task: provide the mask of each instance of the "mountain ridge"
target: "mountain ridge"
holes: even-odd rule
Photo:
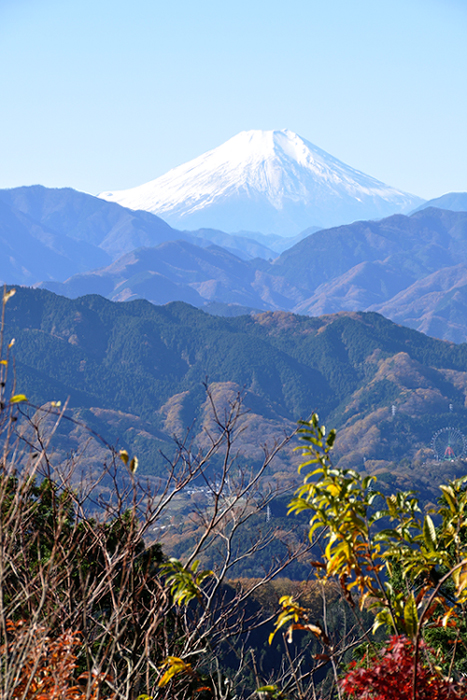
[[[154,246],[169,240],[186,240],[203,247],[216,243],[224,246],[245,259],[260,256],[268,258],[278,255],[266,243],[239,235],[232,235],[216,230],[205,230],[199,233],[174,230],[160,218],[147,212],[136,212],[69,188],[47,188],[40,185],[0,190],[0,240],[8,253],[0,262],[0,279],[7,283],[34,285],[43,280],[63,281],[73,275],[106,266],[123,255],[141,246]]]
[[[94,294],[72,300],[39,289],[19,289],[8,303],[5,330],[8,338],[15,336],[16,385],[34,404],[67,399],[73,418],[88,424],[108,442],[139,456],[141,473],[153,477],[164,475],[170,450],[177,450],[172,436],[182,439],[191,425],[190,441],[202,450],[206,445],[210,404],[203,385],[207,383],[221,413],[239,394],[244,396],[245,408],[239,429],[239,459],[248,464],[263,459],[262,444],[272,443],[295,426],[295,421],[317,410],[327,426],[338,428],[335,459],[340,465],[360,469],[433,492],[438,480],[466,470],[463,453],[455,463],[437,460],[430,447],[433,434],[447,425],[464,432],[467,421],[467,347],[434,339],[394,323],[375,313],[348,312],[312,318],[284,312],[268,312],[228,319],[213,317],[180,301],[157,307],[143,300],[116,304]],[[270,478],[293,482],[297,463],[289,448],[271,466]],[[71,443],[77,448],[90,437],[75,426],[58,433],[58,456],[68,457]],[[94,439],[90,463],[98,469],[99,451]]]
[[[410,213],[415,213],[429,207],[431,207],[453,211],[467,211],[467,192],[451,192],[427,201],[422,204]]]
[[[441,284],[441,269],[449,270],[459,264],[467,264],[467,213],[428,208],[410,216],[394,215],[378,222],[361,222],[319,231],[303,239],[272,261],[256,259],[246,261],[215,246],[202,249],[191,243],[169,241],[154,249],[139,249],[98,272],[82,274],[63,283],[45,282],[43,286],[58,293],[74,297],[89,292],[104,293],[111,300],[146,298],[157,304],[178,298],[202,308],[210,304],[228,304],[260,310],[282,310],[311,315],[319,315],[341,311],[378,311],[419,330],[430,328],[439,336],[459,342],[467,340],[467,325],[461,314],[462,302],[453,296],[452,303],[458,303],[458,310],[452,314],[448,311],[436,315],[438,322],[426,325],[432,297],[427,296],[416,316],[403,292],[411,288],[423,290],[422,280],[433,275],[431,285]],[[440,289],[449,305],[450,293],[445,280]],[[164,280],[172,296],[161,296],[159,289]],[[452,281],[453,288],[459,286],[454,274],[446,273],[445,278]],[[398,305],[391,302],[400,294]]]
[[[37,186],[0,191],[0,235],[5,253],[0,262],[0,278],[7,283],[35,285],[41,281],[44,287],[75,297],[93,291],[115,300],[146,298],[156,304],[182,300],[217,314],[237,315],[246,311],[279,309],[315,315],[343,310],[377,310],[400,322],[436,336],[459,342],[467,340],[467,328],[463,284],[456,280],[456,266],[466,262],[466,213],[428,207],[407,217],[399,214],[379,221],[366,221],[319,231],[306,230],[298,236],[300,240],[279,256],[260,242],[214,230],[199,230],[199,236],[173,229],[157,217],[146,212],[136,212],[68,188],[53,190]],[[262,237],[273,245],[280,246],[282,239]]]

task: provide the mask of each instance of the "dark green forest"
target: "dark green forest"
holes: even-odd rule
[[[95,295],[70,300],[43,290],[22,288],[11,300],[6,314],[5,333],[15,338],[16,378],[34,404],[69,398],[69,408],[110,441],[139,454],[142,471],[157,476],[164,467],[159,451],[168,449],[173,436],[191,427],[195,436],[203,429],[205,398],[204,384],[215,385],[220,401],[233,391],[243,392],[245,407],[250,411],[256,442],[261,443],[317,409],[325,422],[340,430],[336,453],[354,467],[380,470],[409,462],[416,478],[418,466],[434,456],[429,452],[432,435],[447,424],[467,433],[466,395],[467,391],[467,345],[454,345],[397,325],[374,313],[342,313],[313,319],[279,311],[232,318],[213,317],[180,301],[159,308],[143,300],[115,304]]]

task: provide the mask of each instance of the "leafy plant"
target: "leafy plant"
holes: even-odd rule
[[[341,688],[347,693],[348,697],[357,700],[411,700],[413,693],[412,681],[414,658],[414,646],[412,641],[403,636],[392,636],[382,652],[366,656],[363,662],[359,664],[352,662],[349,669],[341,683]],[[450,678],[444,678],[431,666],[418,662],[416,670],[417,676],[417,700],[460,700],[465,697],[466,688],[463,683],[454,683]],[[421,647],[425,653],[429,653],[429,649],[422,642]]]
[[[49,637],[45,626],[34,626],[22,620],[15,622],[9,620],[6,625],[8,636],[1,653],[8,656],[16,663],[16,674],[9,691],[11,700],[115,700],[115,693],[103,691],[102,684],[108,679],[101,673],[83,673],[75,677],[78,667],[76,652],[81,643],[79,633],[66,632],[53,639]]]
[[[419,658],[422,638],[427,629],[445,628],[464,615],[464,607],[467,597],[467,476],[441,486],[442,498],[435,512],[437,527],[429,513],[423,515],[413,492],[401,492],[386,496],[374,488],[375,477],[362,477],[353,470],[333,467],[330,456],[335,437],[333,430],[326,436],[325,427],[320,425],[318,416],[314,414],[309,422],[301,422],[299,432],[304,445],[299,447],[304,458],[299,470],[311,467],[290,506],[290,512],[311,511],[309,539],[324,541],[323,560],[310,562],[326,578],[334,577],[338,580],[345,598],[353,607],[357,602],[353,597],[355,590],[361,609],[367,604],[376,611],[373,632],[383,625],[395,635],[405,634],[412,646],[411,692],[413,700],[422,696],[418,692],[419,674]],[[303,611],[293,600],[282,600],[283,610],[276,623],[276,629],[288,624],[289,637],[295,629],[307,627],[319,636],[308,620],[303,621]],[[396,646],[387,650],[388,660]],[[449,668],[454,668],[454,654]]]

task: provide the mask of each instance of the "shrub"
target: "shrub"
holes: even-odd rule
[[[352,662],[348,671],[341,682],[341,687],[348,697],[360,700],[413,700],[413,681],[414,647],[413,642],[406,637],[400,635],[391,637],[381,654],[367,654],[361,663]],[[464,684],[454,682],[450,679],[444,678],[427,662],[423,663],[417,662],[417,700],[461,700],[465,698],[466,688]],[[421,642],[421,648],[427,655],[430,650]]]
[[[76,678],[77,663],[75,650],[80,644],[80,635],[72,632],[66,632],[53,639],[48,636],[45,626],[30,626],[24,621],[6,621],[7,640],[2,650],[14,663],[9,666],[15,668],[15,674],[10,685],[10,700],[115,700],[115,694],[102,692],[101,687],[105,679],[100,673],[82,674]]]

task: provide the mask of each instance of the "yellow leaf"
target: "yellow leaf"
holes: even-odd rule
[[[289,596],[285,595],[286,596],[282,596],[279,600],[279,604],[283,606],[288,605],[293,605],[294,603],[293,596]]]
[[[27,401],[27,397],[23,394],[19,394],[12,396],[10,399],[10,403],[13,404],[14,404]]]
[[[457,617],[457,615],[455,612],[454,608],[450,608],[447,613],[443,616],[442,621],[442,625],[443,627],[447,627],[448,623],[450,617],[454,614],[455,617]]]
[[[408,597],[405,603],[404,608],[404,621],[407,637],[414,638],[417,632],[418,626],[418,616],[416,602],[413,593]]]
[[[169,656],[164,661],[161,665],[161,669],[162,668],[166,667],[166,670],[161,677],[158,682],[158,686],[162,687],[168,684],[171,679],[176,675],[182,673],[192,673],[192,668],[190,664],[183,661],[181,658]]]
[[[464,590],[467,586],[467,569],[466,567],[462,567],[461,571],[460,569],[460,574],[456,583],[457,587],[456,594],[459,597]]]
[[[128,466],[129,458],[128,452],[125,450],[120,450],[119,455],[121,459],[124,463],[127,467]]]
[[[135,473],[138,467],[138,459],[135,455],[131,460],[129,467],[131,473]]]
[[[455,494],[451,486],[440,485],[440,489],[443,493],[446,499],[451,510],[451,512],[456,513]]]
[[[14,289],[10,289],[9,291],[5,291],[3,295],[3,304],[7,304],[6,303],[16,292],[16,290]]]

